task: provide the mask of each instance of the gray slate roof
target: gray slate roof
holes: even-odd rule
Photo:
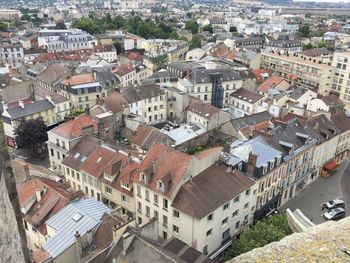
[[[55,107],[48,99],[44,99],[44,100],[37,101],[30,104],[24,105],[23,109],[21,106],[16,107],[12,108],[6,110],[11,117],[12,120],[23,118],[30,115],[52,109]]]
[[[105,213],[111,213],[110,209],[102,203],[92,199],[86,199],[75,203],[71,203],[49,219],[46,223],[48,226],[56,230],[55,234],[47,240],[43,247],[44,250],[49,253],[52,258],[56,258],[73,244],[75,243],[75,234],[77,230],[82,236],[99,224],[102,217]],[[80,218],[79,220],[74,220],[73,217]]]

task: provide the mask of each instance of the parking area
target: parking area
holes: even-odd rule
[[[293,211],[298,208],[308,217],[312,219],[315,224],[319,224],[325,222],[325,220],[322,215],[326,211],[322,211],[322,203],[332,200],[341,196],[343,196],[346,203],[348,210],[350,207],[350,191],[349,187],[350,183],[350,165],[348,159],[340,164],[336,173],[326,178],[320,177],[314,182],[310,185],[305,188],[299,195],[288,201],[281,209],[282,210],[289,208]],[[346,216],[348,216],[350,212],[347,212]]]

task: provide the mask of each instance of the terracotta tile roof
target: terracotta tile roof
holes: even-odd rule
[[[122,55],[124,56],[130,60],[135,61],[142,62],[143,60],[143,56],[141,54],[134,52],[126,52]]]
[[[94,51],[98,53],[101,52],[114,52],[112,51],[116,52],[116,50],[114,46],[112,45],[98,45],[94,47]]]
[[[118,154],[115,150],[109,149],[101,145],[94,149],[94,150],[91,154],[87,156],[87,158],[83,163],[80,168],[83,171],[97,178],[100,178],[103,174],[104,171],[113,163],[119,159]]]
[[[130,72],[135,71],[135,68],[130,64],[124,64],[114,68],[113,67],[112,72],[119,76],[123,76],[129,74]]]
[[[75,75],[63,81],[62,80],[62,84],[69,86],[69,85],[71,86],[83,84],[90,83],[94,81],[93,75],[91,73],[87,73],[85,74]]]
[[[58,135],[69,139],[74,138],[80,137],[82,134],[82,129],[87,127],[92,126],[94,131],[97,131],[97,122],[90,116],[84,113],[84,114],[80,115],[69,121],[60,125],[57,127],[51,130],[54,133]]]
[[[266,79],[263,83],[258,86],[258,90],[265,92],[269,90],[274,88],[284,80],[283,78],[276,76],[272,75],[269,79]]]
[[[211,148],[198,153],[198,154],[195,155],[196,158],[201,160],[207,157],[212,155],[212,154],[216,152],[220,152],[222,151],[222,147],[213,147],[215,148]]]
[[[117,113],[122,112],[127,104],[126,100],[124,98],[119,92],[115,91],[110,94],[104,99],[104,104],[108,109],[114,113]]]
[[[175,143],[176,142],[165,134],[161,132],[157,129],[153,127],[144,125],[142,125],[138,127],[136,134],[130,137],[129,140],[130,142],[143,148],[147,150],[151,148],[151,147],[154,143],[163,144],[169,146]]]
[[[257,69],[255,70],[251,70],[251,71],[254,75],[258,84],[262,83],[266,80],[263,78],[263,74],[268,74],[269,78],[272,74],[272,72],[270,71],[265,70],[261,69]]]
[[[192,112],[203,117],[207,119],[209,119],[216,114],[220,113],[220,109],[208,103],[206,103],[200,100],[195,100],[190,104],[188,105],[187,110]]]
[[[71,61],[78,61],[87,59],[92,53],[92,49],[80,49],[82,50],[66,51],[62,52],[44,53],[39,54],[33,61],[34,63],[39,62],[58,61],[66,61],[64,60]]]
[[[36,249],[33,253],[32,255],[34,259],[34,260],[36,263],[40,263],[45,262],[48,258],[49,260],[50,256],[45,250],[41,249]]]
[[[196,176],[191,180],[182,185],[173,202],[172,203],[172,207],[190,216],[200,219],[209,214],[232,199],[236,196],[250,188],[254,183],[254,181],[246,176],[237,171],[228,173],[226,165],[216,165],[214,164]]]
[[[133,181],[146,186],[154,191],[159,193],[165,196],[170,196],[173,192],[182,178],[185,174],[192,159],[192,157],[186,154],[167,147],[159,144],[154,144],[148,152],[133,176]],[[163,178],[168,175],[169,173],[171,181],[167,182],[166,188],[164,192],[160,190],[157,186],[157,181]],[[147,183],[141,181],[140,174],[142,173],[149,174],[149,178]]]

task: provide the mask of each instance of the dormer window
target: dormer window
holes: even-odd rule
[[[273,159],[270,163],[270,169],[271,171],[274,167],[275,160]]]
[[[121,187],[126,189],[129,190],[130,190],[129,185],[129,184],[123,181],[121,183]]]
[[[239,171],[242,171],[242,163],[240,163],[242,162],[238,163],[237,168]]]
[[[277,167],[280,163],[281,161],[281,156],[279,157],[277,157],[276,163]]]
[[[159,180],[157,183],[157,188],[162,191],[164,192],[164,186],[163,182]]]
[[[267,165],[264,165],[263,168],[263,174],[266,174],[267,170]]]
[[[112,177],[111,174],[105,173],[104,175],[105,179],[108,179],[106,180],[112,181]]]
[[[147,177],[146,176],[142,171],[140,175],[140,180],[145,183],[147,183]]]

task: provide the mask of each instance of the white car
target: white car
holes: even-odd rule
[[[324,208],[331,209],[339,207],[344,208],[345,208],[345,203],[343,199],[342,198],[338,198],[327,202],[322,205]]]
[[[343,208],[335,208],[328,212],[326,212],[322,215],[328,220],[334,220],[339,219],[345,217],[345,209]]]

